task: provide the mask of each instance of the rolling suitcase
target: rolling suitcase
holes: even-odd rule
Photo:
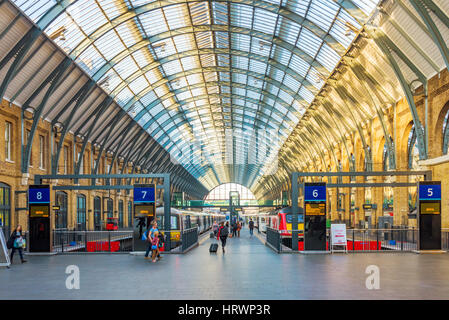
[[[213,232],[210,233],[210,237],[212,240],[215,236]]]
[[[216,243],[212,243],[210,246],[209,251],[212,253],[216,253],[218,249],[218,244]]]

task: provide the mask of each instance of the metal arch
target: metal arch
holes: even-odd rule
[[[432,0],[426,0],[422,1],[416,0],[410,0],[412,5],[418,13],[426,25],[432,36],[433,41],[436,44],[445,63],[447,68],[449,69],[449,50],[444,39],[443,38],[435,23],[429,14],[425,6],[427,6],[447,27],[449,24],[449,20],[447,16],[434,4]]]
[[[449,117],[446,121],[446,126],[443,135],[443,155],[446,155],[448,153],[449,137]]]
[[[24,115],[25,109],[29,107],[30,103],[34,100],[35,97],[39,95],[42,90],[50,83],[50,85],[40,103],[35,110],[33,117],[33,121],[27,141],[26,148],[22,143],[22,160],[21,167],[22,173],[28,173],[32,144],[37,127],[42,113],[49,99],[53,93],[62,83],[61,78],[64,73],[71,64],[71,60],[69,58],[65,58],[52,72],[31,95],[26,101],[21,109],[22,119]]]
[[[284,6],[277,6],[266,2],[242,0],[218,0],[215,2],[240,3],[266,10],[277,15],[288,19],[302,27],[306,28],[310,31],[318,38],[327,44],[340,55],[346,50],[334,37],[311,21],[289,10]],[[183,4],[197,1],[193,0],[180,0],[162,1],[158,0],[146,5],[140,6],[122,14],[100,26],[94,31],[72,51],[78,52],[92,43],[111,30],[125,22],[137,18],[141,15],[155,10],[178,4]],[[42,30],[45,30],[56,17],[51,20],[44,15],[37,23]],[[58,14],[58,15],[65,11],[65,7]],[[351,9],[357,8],[360,13],[362,11],[355,6]],[[350,12],[348,12],[351,16],[357,20]],[[228,16],[231,16],[229,11]],[[364,20],[367,15],[364,15]],[[358,21],[361,25],[363,24]]]
[[[84,138],[84,139],[75,168],[75,174],[79,174],[79,173],[84,156],[84,153],[87,146],[88,141],[94,127],[97,123],[98,120],[101,116],[104,110],[105,110],[112,104],[113,100],[111,97],[107,96],[99,105],[90,117],[87,119],[85,123],[83,123],[74,135],[76,137],[81,128],[83,128],[86,123],[93,117],[95,116],[95,117],[88,129],[87,133]]]
[[[93,174],[96,174],[98,171],[99,163],[105,147],[107,141],[114,129],[117,124],[123,117],[126,113],[123,111],[119,111],[114,117],[111,121],[111,123],[102,144],[101,145],[98,156],[95,162],[93,170]],[[80,154],[78,162],[76,164],[76,171],[79,172],[80,165],[82,160],[83,156]],[[99,113],[97,116],[101,115]],[[111,167],[112,169],[112,165],[111,163]]]
[[[37,28],[34,25],[18,42],[8,53],[0,62],[0,71],[11,59],[15,58],[8,70],[1,83],[0,88],[0,101],[3,100],[6,90],[10,82],[13,78],[18,68],[28,52],[38,37],[41,35],[42,31]]]
[[[377,86],[374,81],[376,81],[367,73],[366,73],[362,66],[358,64],[350,67],[356,77],[360,80],[361,84],[362,90],[365,91],[365,96],[369,97],[374,106],[383,131],[384,136],[388,151],[388,156],[391,169],[396,169],[396,151],[391,142],[390,137],[391,136],[386,125],[384,118],[384,114],[377,105],[373,99],[371,95],[370,88],[380,103],[384,102],[377,90]]]
[[[413,169],[412,160],[413,162],[413,157],[412,152],[413,154],[413,148],[417,139],[416,128],[414,125],[412,128],[412,136],[407,147],[407,159],[408,167],[409,169]]]
[[[367,168],[367,171],[372,171],[372,162],[371,153],[368,149],[364,134],[359,122],[357,122],[352,112],[350,107],[346,102],[347,98],[348,99],[352,101],[355,101],[353,97],[349,94],[345,88],[341,86],[337,86],[336,85],[335,90],[342,100],[344,105],[345,105],[349,112],[357,128],[365,153],[365,158],[368,164]],[[355,109],[359,112],[360,112],[357,108]],[[363,120],[362,116],[360,120]],[[361,116],[360,113],[359,116]]]
[[[57,146],[56,154],[52,158],[52,174],[57,174],[57,168],[58,166],[60,153],[65,140],[65,136],[70,128],[71,127],[70,123],[72,122],[74,114],[78,109],[84,102],[90,94],[95,88],[95,82],[91,80],[88,80],[69,102],[53,120],[52,123],[52,127],[56,124],[62,114],[74,103],[76,104],[71,108],[70,113],[66,119],[63,124],[63,128],[60,135],[60,139]]]
[[[386,41],[387,37],[383,34],[377,37],[376,34],[372,37],[378,46],[381,50],[386,56],[390,64],[393,69],[398,80],[402,88],[409,106],[417,133],[418,147],[420,155],[421,160],[427,159],[426,139],[425,132],[421,123],[419,117],[411,90],[398,64],[390,51],[391,44]],[[424,86],[427,82],[424,76],[424,80],[421,79],[422,75],[418,74],[417,75],[421,80]],[[393,48],[396,53],[403,59],[398,52],[399,48]],[[413,68],[413,65],[407,65],[411,68]],[[416,74],[415,70],[411,69],[415,72]]]

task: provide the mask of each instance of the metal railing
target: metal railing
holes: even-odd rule
[[[403,228],[399,229],[347,229],[347,238],[348,252],[394,251],[401,251],[401,252],[417,250],[418,248],[418,230],[413,228],[410,229]]]
[[[133,251],[133,231],[59,231],[55,230],[53,233],[53,251],[58,253],[83,252],[90,252],[94,253],[105,252],[113,253],[122,252],[128,252]]]
[[[269,245],[275,250],[279,253],[282,251],[282,242],[281,235],[279,231],[279,230],[268,227],[266,229],[266,240]]]
[[[198,229],[199,228],[196,227],[184,230],[183,229],[182,236],[182,252],[184,252],[191,248],[194,245],[198,243]]]

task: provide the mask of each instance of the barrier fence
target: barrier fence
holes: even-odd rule
[[[419,230],[415,228],[393,228],[391,229],[347,229],[347,246],[348,252],[410,252],[418,250],[418,234]],[[284,252],[292,252],[291,247],[291,237],[282,236],[279,230],[267,227],[266,236],[266,242],[274,250],[279,253]],[[449,229],[442,229],[441,246],[442,250],[449,251]],[[302,237],[299,237],[299,241],[298,245],[299,251],[303,251],[304,245]],[[327,249],[329,250],[330,229],[327,229]]]
[[[266,239],[267,243],[271,245],[271,247],[279,253],[282,251],[282,246],[281,235],[279,231],[275,229],[268,227],[266,229]]]
[[[53,251],[59,253],[82,252],[129,252],[133,251],[133,231],[63,231],[53,230]]]
[[[196,227],[188,229],[182,231],[182,252],[184,252],[190,248],[194,245],[198,243],[198,228]]]

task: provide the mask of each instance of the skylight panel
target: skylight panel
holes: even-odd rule
[[[293,100],[293,97],[287,93],[283,90],[281,89],[278,96],[284,101],[288,104],[291,104]]]
[[[142,36],[140,33],[139,29],[137,28],[136,24],[131,21],[127,21],[127,22],[121,24],[115,27],[116,30],[120,37],[127,47],[130,47],[135,44],[140,40]]]
[[[286,4],[287,9],[303,17],[305,17],[308,7],[309,3],[312,0],[301,0],[299,1],[287,1]]]
[[[332,72],[339,61],[341,57],[328,45],[324,42],[323,45],[317,57],[317,61],[318,61],[330,72]]]
[[[272,34],[274,33],[276,25],[278,15],[274,13],[262,9],[256,8],[254,14],[254,23],[253,27],[254,29],[265,33]]]
[[[298,55],[294,54],[293,53],[292,58],[289,67],[294,70],[298,73],[303,77],[305,77],[309,69],[310,65],[300,57]]]
[[[66,11],[71,15],[76,22],[87,35],[91,34],[95,30],[100,26],[108,22],[107,18],[104,15],[94,0],[80,0],[73,6],[69,6]],[[80,10],[81,7],[84,10]]]
[[[314,34],[310,31],[304,28],[301,31],[299,39],[297,45],[297,47],[301,49],[308,54],[309,54],[309,56],[313,58],[317,53],[322,43],[322,40],[320,39]]]
[[[251,40],[251,37],[247,35],[236,33],[232,33],[231,36],[231,48],[237,50],[249,52]]]
[[[199,49],[208,48],[212,48],[213,46],[213,33],[209,31],[205,31],[207,32],[199,32],[195,33],[195,37],[198,48]]]
[[[66,31],[64,32],[65,36],[65,40],[63,42],[60,37],[55,40],[66,52],[71,52],[81,41],[85,39],[85,35],[82,32],[78,25],[72,21],[64,11],[46,30],[46,34],[51,34],[61,27],[65,27]]]
[[[226,3],[218,2],[212,2],[213,14],[214,24],[220,24],[224,25],[227,24],[228,18],[227,5]]]
[[[201,25],[210,24],[209,7],[209,3],[207,2],[195,2],[189,4],[189,7],[193,25]]]
[[[109,61],[119,53],[124,50],[125,50],[125,47],[115,32],[115,30],[111,30],[94,42],[94,44],[106,59],[107,60]]]
[[[126,87],[116,96],[116,100],[119,105],[124,106],[128,101],[134,97],[134,94]]]
[[[141,103],[146,107],[147,106],[151,103],[155,101],[157,98],[157,97],[154,92],[155,91],[150,91],[144,96],[140,99]]]
[[[296,92],[298,91],[301,84],[300,82],[295,79],[291,76],[287,74],[284,79],[284,82],[288,88],[289,87],[292,91]]]
[[[118,2],[115,0],[102,0],[101,3],[101,7],[102,9],[105,13],[108,19],[111,20],[117,17],[127,9],[126,5],[127,4]]]
[[[266,64],[259,61],[258,61],[251,59],[250,62],[249,69],[250,71],[254,71],[260,73],[265,74],[267,67],[267,65]]]
[[[232,3],[231,6],[231,25],[250,29],[252,24],[253,16],[253,8],[250,6]]]
[[[130,89],[132,90],[134,94],[137,94],[147,87],[149,85],[145,77],[142,75],[135,80],[129,84]]]
[[[105,61],[97,50],[92,46],[89,46],[76,60],[76,61],[81,68],[83,69],[91,76],[103,65],[104,65],[106,61]]]
[[[180,5],[174,5],[166,7],[163,9],[168,25],[171,30],[183,27],[188,26],[187,19],[188,21],[188,13],[186,5],[182,4],[178,4]]]
[[[284,17],[280,16],[279,19],[276,30],[276,36],[279,37],[285,41],[292,45],[295,45],[298,37],[301,26],[298,24]]]
[[[299,93],[309,104],[313,101],[314,97],[312,93],[306,88],[303,86],[302,86],[299,91]]]
[[[309,20],[317,25],[323,30],[327,32],[329,29],[337,13],[340,6],[334,1],[330,0],[312,0],[307,17]]]
[[[190,56],[181,59],[182,66],[185,71],[196,68],[199,68],[200,66],[197,56]]]
[[[48,0],[22,1],[18,1],[17,0],[13,1],[17,6],[21,7],[24,12],[34,21],[38,21],[41,16],[53,6],[57,2],[53,0],[49,1]]]
[[[128,78],[129,76],[139,70],[138,66],[136,64],[133,59],[129,56],[128,56],[115,65],[114,69],[115,69],[118,74],[124,79]]]
[[[180,52],[191,50],[195,49],[195,45],[194,38],[192,34],[184,34],[177,36],[173,37],[173,40],[175,44],[177,51]]]
[[[380,0],[354,0],[354,2],[366,15],[370,15],[371,13],[374,9],[379,1]]]
[[[139,15],[139,20],[140,20],[145,31],[148,35],[149,36],[153,36],[160,33],[165,32],[169,30],[167,25],[163,14],[162,9],[158,9]]]
[[[143,5],[151,3],[157,1],[155,0],[127,0],[130,1],[135,8]]]
[[[279,47],[275,45],[275,46],[272,51],[272,58],[273,58],[280,63],[285,66],[287,66],[289,63],[292,53],[285,49],[281,47]]]
[[[145,48],[143,48],[133,53],[132,55],[140,68],[142,68],[146,66],[152,61],[152,57],[149,54],[147,49]]]
[[[173,43],[172,39],[165,39],[165,40],[152,43],[152,47],[156,53],[158,59],[161,59],[168,56],[172,55],[176,53],[176,49]]]
[[[145,75],[148,80],[151,84],[153,84],[160,80],[162,78],[160,73],[158,69],[153,69],[145,73]]]

